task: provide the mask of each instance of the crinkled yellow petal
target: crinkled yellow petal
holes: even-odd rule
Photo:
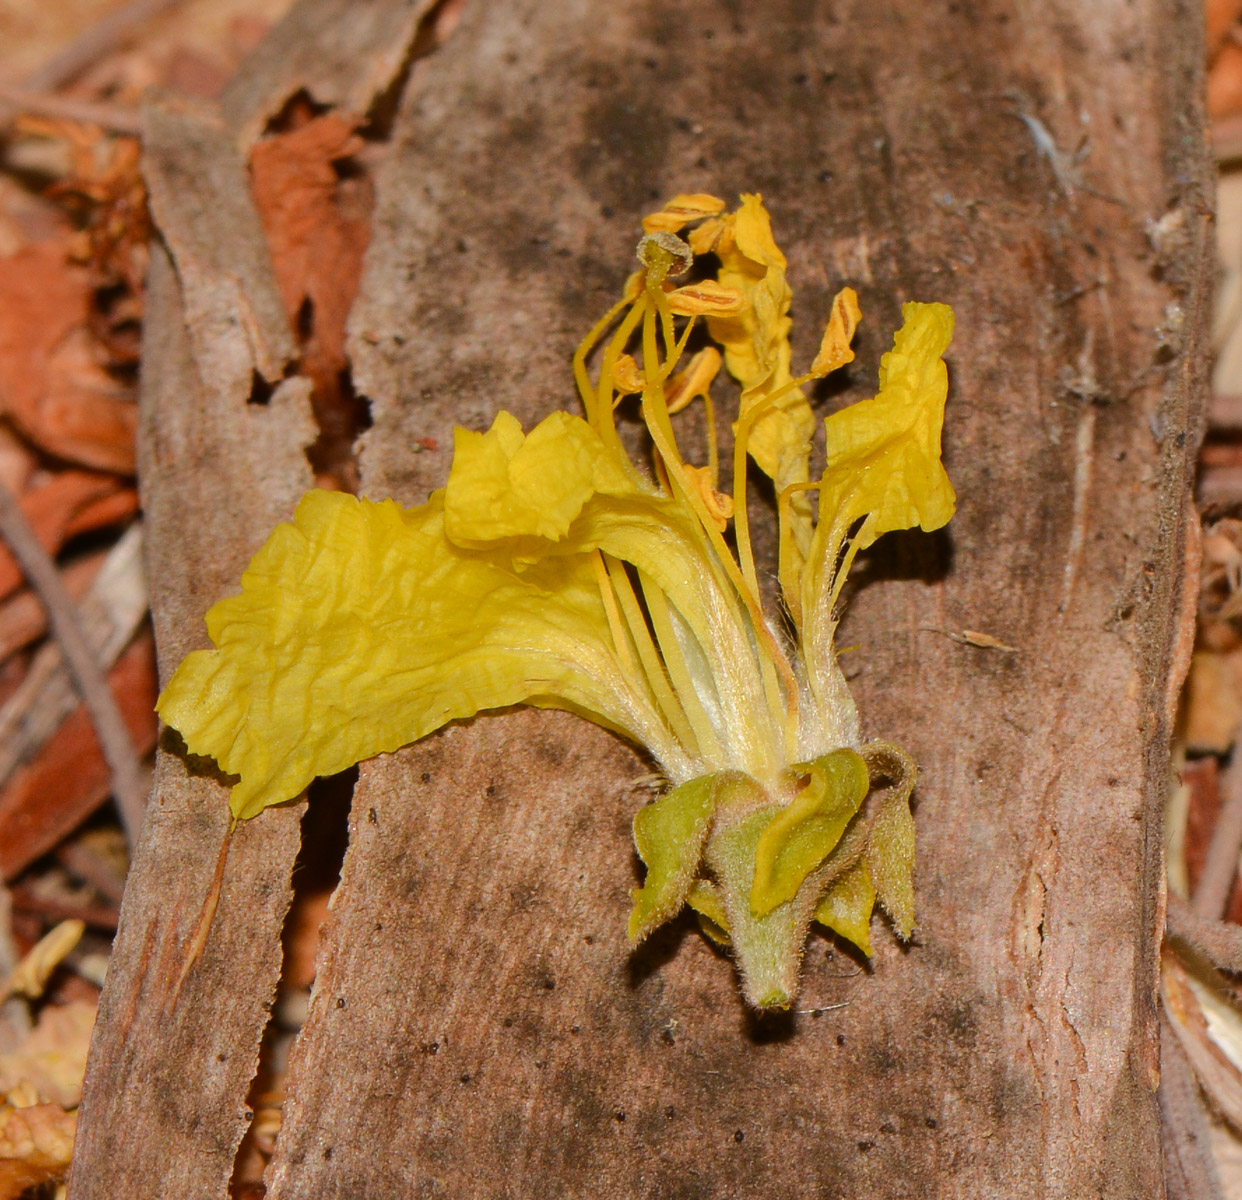
[[[225,772],[240,776],[230,802],[239,819],[297,795],[314,778],[420,739],[447,722],[491,708],[526,702],[578,709],[648,745],[655,754],[677,753],[662,725],[618,669],[597,581],[588,555],[558,556],[534,564],[518,577],[505,560],[457,547],[444,535],[443,492],[418,509],[403,510],[391,500],[377,503],[315,490],[302,499],[293,522],[280,525],[243,575],[241,594],[213,606],[206,623],[216,649],[188,655],[160,697],[161,717],[180,731],[190,752],[214,757]]]
[[[695,643],[684,647],[692,662],[701,658],[706,668],[697,679],[705,702],[713,705],[712,722],[728,752],[718,767],[746,767],[760,773],[777,770],[780,734],[769,723],[754,720],[765,704],[761,672],[743,613],[696,516],[682,500],[653,492],[622,470],[618,451],[610,450],[591,426],[579,418],[558,411],[525,436],[514,418],[503,412],[487,434],[458,432],[456,454],[444,500],[446,530],[456,545],[504,556],[520,574],[542,559],[602,551],[633,566],[664,593]]]
[[[832,414],[826,419],[827,461],[820,491],[821,525],[849,526],[864,514],[871,517],[858,545],[864,548],[885,532],[916,527],[931,531],[945,525],[955,510],[955,493],[941,461],[941,435],[948,384],[947,368],[941,357],[951,340],[955,321],[948,305],[909,303],[903,306],[904,325],[895,335],[894,346],[881,360],[879,394]]]
[[[714,249],[721,261],[718,282],[742,292],[749,304],[738,316],[709,318],[710,335],[724,347],[726,367],[741,385],[743,393],[739,418],[745,416],[791,382],[790,309],[793,295],[786,280],[786,261],[772,235],[770,218],[759,195],[743,195],[741,207],[731,218],[730,237],[720,236]],[[755,462],[775,483],[778,490],[809,480],[809,458],[815,423],[809,403],[801,390],[794,388],[784,393],[767,413],[756,420],[749,437],[748,450]],[[808,497],[799,494],[790,506],[789,523],[802,554],[808,549],[811,535],[811,509]]]
[[[882,358],[879,394],[834,413],[826,419],[827,461],[819,490],[819,518],[800,583],[803,659],[822,717],[830,728],[855,728],[856,716],[832,648],[835,625],[834,604],[855,552],[872,544],[882,533],[919,526],[928,531],[943,526],[954,513],[955,493],[940,459],[941,435],[948,384],[947,368],[941,357],[953,334],[953,312],[947,305],[908,303],[903,308],[904,324],[894,337],[894,347]]]
[[[487,434],[455,428],[454,456],[445,496],[445,531],[451,540],[464,547],[478,547],[502,538],[531,537],[557,541],[565,537],[587,500],[595,494],[633,495],[639,492],[614,452],[609,450],[598,433],[585,420],[562,411],[553,412],[526,435],[515,417],[501,410]]]

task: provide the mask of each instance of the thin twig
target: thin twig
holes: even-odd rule
[[[1237,874],[1242,845],[1242,745],[1219,778],[1222,801],[1203,868],[1191,901],[1194,912],[1217,921],[1223,915]]]
[[[1242,974],[1242,926],[1198,914],[1185,899],[1170,891],[1167,898],[1167,935],[1201,954],[1217,969],[1228,974]]]
[[[0,84],[0,119],[9,119],[22,114],[93,124],[112,132],[136,136],[141,132],[140,115],[136,109],[80,100],[37,91]]]
[[[17,911],[33,913],[43,918],[55,920],[78,919],[90,927],[106,930],[116,930],[119,920],[118,907],[40,896],[24,885],[15,885],[11,888],[12,906]]]
[[[32,91],[54,91],[64,86],[106,55],[124,46],[151,19],[177,4],[181,0],[134,0],[90,26],[24,79],[25,86]]]
[[[126,725],[94,653],[84,633],[73,602],[64,587],[56,567],[34,533],[9,489],[0,481],[0,533],[47,608],[50,625],[87,708],[112,777],[112,789],[131,850],[136,845],[146,805],[147,789],[140,763]]]
[[[1161,1071],[1159,1097],[1162,1122],[1166,1190],[1170,1200],[1219,1200],[1221,1193],[1212,1155],[1205,1106],[1190,1065],[1166,1014],[1160,1020]]]
[[[103,859],[78,841],[69,841],[61,844],[55,852],[58,859],[65,867],[91,886],[112,904],[119,905],[124,893],[124,882]]]

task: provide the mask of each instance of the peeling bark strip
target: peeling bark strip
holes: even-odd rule
[[[547,713],[486,718],[364,767],[309,1020],[294,1054],[283,1130],[267,1178],[271,1200],[333,1196],[936,1196],[1156,1197],[1163,1189],[1156,1081],[1155,960],[1159,822],[1168,744],[1163,705],[1202,380],[1209,174],[1194,111],[1200,49],[1193,10],[1172,4],[863,4],[473,0],[449,46],[414,70],[385,172],[351,348],[357,389],[374,403],[362,461],[366,491],[417,503],[446,476],[453,421],[482,429],[501,405],[528,424],[572,396],[568,360],[576,339],[621,287],[642,212],[675,192],[764,190],[791,262],[808,360],[834,287],[853,282],[866,312],[850,399],[867,393],[902,299],[948,300],[958,312],[946,446],[962,509],[944,536],[902,535],[879,545],[842,638],[861,644],[855,683],[868,734],[893,738],[919,761],[920,935],[908,953],[882,934],[871,977],[825,940],[811,945],[803,989],[810,1012],[758,1028],[743,1015],[729,964],[681,925],[631,955],[624,938],[636,756],[590,727]],[[1019,650],[1004,657],[936,635],[940,628],[981,629]],[[1145,230],[1171,210],[1185,237],[1157,258]]]
[[[407,67],[420,21],[436,4],[430,0],[300,0],[266,38],[221,97],[222,113],[240,146],[250,146],[291,97],[302,90],[315,104],[364,117]]]
[[[173,994],[228,823],[227,786],[201,771],[189,772],[181,756],[160,751],[151,803],[123,901],[121,921],[88,1066],[70,1189],[74,1199],[128,1195],[223,1196],[248,1119],[245,1104],[280,967],[280,928],[290,899],[289,874],[298,848],[300,805],[280,812],[268,831],[241,828],[234,840],[211,938],[175,1003]],[[192,358],[181,289],[167,255],[156,249],[148,287],[149,318],[144,336],[141,465],[153,608],[162,677],[206,637],[201,618],[209,602],[228,591],[272,522],[285,515],[310,478],[300,443],[312,435],[309,420],[290,405],[248,406],[245,390],[228,395],[204,386]],[[221,358],[230,352],[218,340],[212,348]],[[249,379],[239,364],[232,379]],[[195,282],[209,288],[210,271]]]
[[[316,437],[305,379],[281,379],[296,353],[234,135],[209,105],[158,97],[145,111],[146,177],[164,246],[155,248],[148,284],[141,395],[140,464],[154,622],[164,678],[188,651],[206,643],[203,615],[210,603],[234,590],[248,558],[313,481],[303,449]],[[99,1013],[79,1121],[70,1193],[74,1200],[128,1196],[224,1197],[249,1116],[245,1104],[281,966],[280,931],[291,896],[289,876],[299,843],[300,805],[274,811],[270,822],[241,826],[233,839],[216,917],[202,956],[174,998],[179,973],[202,907],[228,819],[227,786],[174,750],[158,754],[153,798],[126,889],[120,928]],[[283,88],[259,54],[234,85],[264,103]],[[338,27],[323,25],[320,49],[351,44]],[[265,404],[249,403],[259,379],[276,386]],[[372,4],[352,8],[406,14],[408,4]],[[373,89],[388,87],[392,74],[368,74]],[[237,102],[230,115],[245,123],[245,106]],[[324,4],[305,3],[298,8],[323,15]],[[310,71],[315,56],[307,51],[300,61]],[[341,10],[336,19],[348,26],[352,14]],[[388,47],[402,62],[404,49]]]

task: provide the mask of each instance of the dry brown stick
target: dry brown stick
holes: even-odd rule
[[[0,482],[0,536],[4,539],[47,608],[50,626],[74,678],[90,716],[112,776],[113,792],[130,847],[136,844],[146,805],[147,786],[129,732],[98,662],[83,631],[75,607],[61,581],[56,566],[41,545],[11,492]]]
[[[1242,846],[1242,751],[1239,751],[1220,777],[1220,788],[1223,799],[1200,878],[1191,900],[1191,907],[1201,916],[1218,919],[1223,915],[1237,872]]]
[[[53,91],[67,84],[100,58],[124,45],[149,20],[177,4],[181,0],[134,0],[91,26],[29,75],[23,83],[32,92]]]
[[[124,880],[118,877],[103,859],[79,842],[69,841],[61,844],[55,852],[58,859],[66,868],[78,876],[113,904],[119,906],[124,892]]]
[[[11,119],[15,116],[22,114],[94,124],[112,132],[137,136],[140,132],[140,119],[137,110],[110,105],[78,100],[29,89],[0,84],[0,120]]]
[[[1221,1193],[1211,1152],[1205,1108],[1193,1071],[1169,1022],[1170,1018],[1166,1015],[1161,1020],[1161,1074],[1159,1094],[1162,1119],[1166,1183],[1169,1200],[1219,1200]]]
[[[1167,919],[1167,935],[1181,942],[1203,955],[1219,970],[1232,974],[1242,974],[1242,926],[1201,915],[1182,897],[1170,892],[1168,896]]]

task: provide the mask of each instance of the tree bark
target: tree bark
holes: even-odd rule
[[[350,846],[324,939],[310,1015],[292,1057],[283,1127],[267,1178],[271,1198],[346,1196],[1162,1196],[1156,984],[1171,673],[1186,572],[1191,472],[1201,427],[1210,267],[1210,167],[1201,136],[1198,8],[1169,0],[1023,4],[772,0],[756,5],[473,0],[448,46],[413,69],[378,184],[375,233],[350,329],[355,385],[373,406],[360,457],[365,491],[417,504],[446,477],[454,423],[482,429],[501,406],[529,425],[572,396],[569,354],[629,273],[639,216],[676,192],[762,190],[788,253],[801,329],[794,358],[809,362],[833,290],[854,284],[866,315],[846,393],[818,396],[824,410],[874,391],[874,370],[906,299],[948,301],[957,312],[945,454],[961,508],[944,533],[889,536],[868,560],[841,635],[867,734],[897,741],[918,760],[919,929],[909,948],[881,929],[870,969],[827,938],[811,942],[799,1012],[760,1024],[744,1013],[729,964],[682,921],[632,954],[624,938],[628,891],[640,878],[628,836],[644,761],[615,739],[566,715],[523,713],[481,718],[363,767],[354,800]],[[139,1086],[110,1067],[123,1034],[159,997],[128,968],[108,985],[75,1175],[75,1200],[107,1151],[136,1170],[145,1141],[98,1100],[104,1087]],[[215,1022],[231,964],[205,961],[177,1011]],[[200,1047],[170,1037],[162,1049],[200,1093],[207,1065]],[[282,815],[265,814],[239,834],[257,847],[277,841]],[[237,907],[217,916],[222,947],[247,927]],[[168,1092],[159,1135],[193,1122]],[[184,585],[204,603],[232,585],[216,575]],[[177,1195],[220,1195],[216,1173]],[[219,1108],[212,1120],[226,1152],[234,1129]],[[962,632],[983,632],[1016,649],[1006,653]],[[140,929],[127,900],[122,944]],[[187,644],[163,643],[166,665]]]

